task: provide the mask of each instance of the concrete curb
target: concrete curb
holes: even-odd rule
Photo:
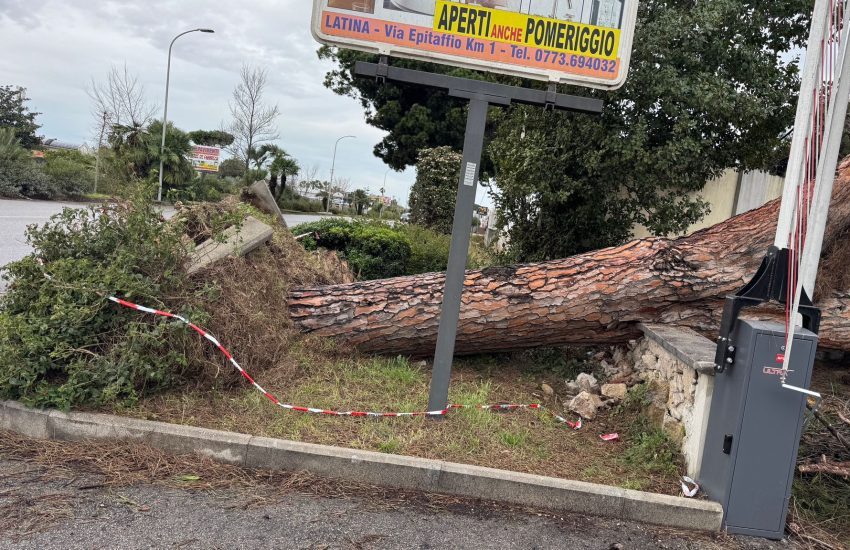
[[[724,511],[718,503],[648,493],[588,483],[447,462],[259,437],[194,427],[133,419],[110,415],[28,409],[15,401],[0,402],[0,428],[36,438],[75,441],[106,439],[142,443],[173,453],[199,453],[221,461],[246,467],[308,472],[321,476],[395,488],[439,493],[577,513],[610,517],[684,529],[719,531]]]

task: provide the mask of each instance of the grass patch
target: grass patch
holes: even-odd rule
[[[597,434],[619,429],[623,434],[630,419],[603,415],[576,433],[545,414],[533,411],[500,413],[474,408],[458,410],[441,419],[411,418],[342,418],[291,413],[277,408],[252,388],[220,386],[182,393],[172,392],[142,399],[136,406],[115,409],[119,414],[286,439],[456,462],[612,485],[623,485],[672,495],[679,490],[675,471],[639,468],[622,459],[624,445],[601,442]],[[426,409],[430,378],[428,367],[401,357],[390,358],[359,356],[308,339],[292,344],[286,364],[262,370],[258,382],[287,403],[340,410],[413,411]],[[459,361],[454,370],[449,401],[466,405],[478,405],[507,402],[540,402],[539,384],[497,356],[485,361]],[[559,414],[573,417],[556,402],[546,402]]]
[[[620,433],[625,436],[626,447],[619,460],[628,466],[631,472],[640,472],[645,476],[659,475],[673,478],[685,470],[679,446],[669,435],[651,421],[646,415],[646,408],[652,401],[652,388],[650,384],[644,383],[631,387],[626,398],[614,411],[614,417],[624,420],[625,428]],[[645,485],[644,476],[627,478],[619,483],[621,487],[642,490]],[[628,418],[631,422],[625,422]]]
[[[501,431],[499,434],[499,438],[502,444],[511,448],[519,448],[526,447],[529,437],[529,432],[524,430],[519,432],[505,431]]]
[[[623,460],[634,468],[649,473],[675,476],[680,470],[679,449],[666,433],[659,429],[650,429],[640,432],[631,438],[632,442],[623,455]]]

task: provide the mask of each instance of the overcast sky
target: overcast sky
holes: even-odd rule
[[[153,102],[162,107],[168,44],[173,36],[184,30],[199,27],[213,27],[217,34],[192,33],[175,43],[168,118],[183,130],[216,129],[229,118],[228,101],[243,63],[265,67],[269,73],[268,100],[280,105],[279,143],[303,165],[318,165],[320,177],[328,178],[334,141],[340,136],[352,133],[357,139],[340,142],[335,175],[351,178],[353,186],[379,190],[387,168],[372,153],[373,146],[382,138],[382,132],[367,125],[358,101],[337,95],[323,87],[323,76],[332,65],[318,60],[315,53],[318,46],[309,32],[311,0],[254,0],[250,2],[202,0],[0,0],[0,83],[27,87],[33,109],[43,113],[39,118],[44,136],[74,143],[93,142],[91,106],[85,90],[92,77],[103,80],[112,65],[124,65],[139,76]],[[386,192],[405,204],[415,173],[411,169],[403,173],[389,172]]]

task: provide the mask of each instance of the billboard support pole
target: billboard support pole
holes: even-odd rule
[[[542,106],[546,108],[593,114],[601,113],[603,102],[597,99],[556,93],[554,85],[545,90],[525,88],[389,66],[385,56],[378,63],[356,62],[354,75],[444,89],[450,96],[469,100],[469,104],[464,143],[463,159],[460,173],[449,257],[440,318],[428,407],[429,411],[444,410],[448,405],[448,392],[457,334],[475,198],[480,170],[489,105],[507,106],[514,102]]]
[[[434,359],[429,399],[428,410],[441,410],[447,407],[448,392],[463,290],[464,278],[467,261],[474,204],[476,196],[488,109],[490,104],[488,100],[479,98],[470,98],[464,143],[462,167],[459,180],[448,263]]]

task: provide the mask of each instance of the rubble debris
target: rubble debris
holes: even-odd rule
[[[572,400],[569,405],[569,409],[588,420],[592,420],[597,416],[598,410],[602,407],[603,403],[599,396],[585,391],[583,391]]]
[[[629,389],[625,383],[618,383],[612,384],[610,383],[602,385],[601,390],[601,394],[605,397],[619,401],[625,400]]]
[[[575,382],[581,391],[595,394],[599,393],[599,384],[597,380],[593,375],[586,373],[582,373],[577,376]]]

